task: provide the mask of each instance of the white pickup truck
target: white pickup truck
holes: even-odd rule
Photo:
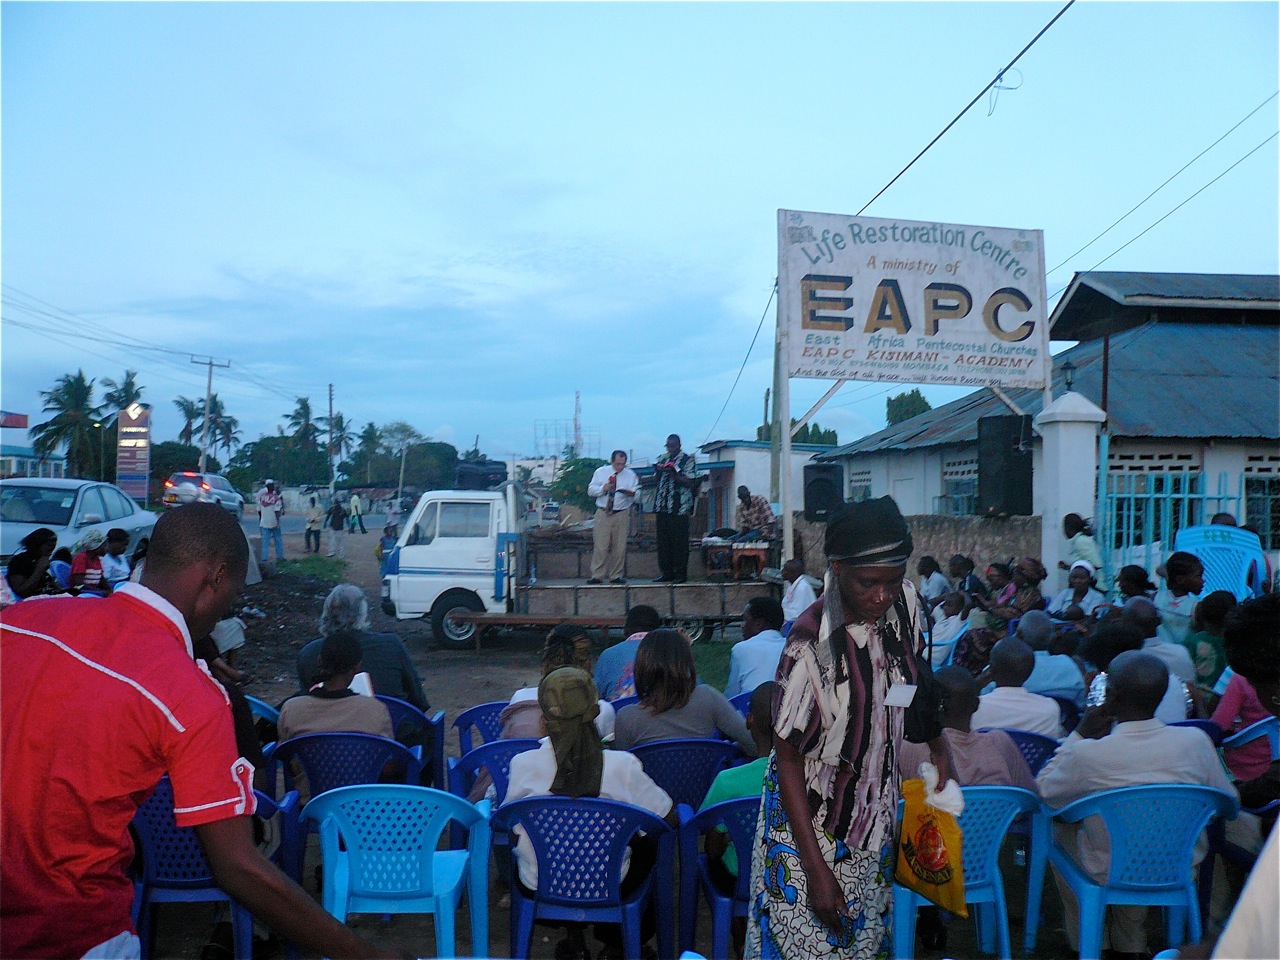
[[[383,560],[382,607],[387,614],[403,620],[430,616],[434,635],[444,645],[463,647],[470,642],[478,626],[451,620],[451,614],[476,612],[505,613],[513,590],[525,520],[523,497],[518,484],[508,482],[496,491],[452,490],[430,491],[422,495],[402,527],[397,544]]]

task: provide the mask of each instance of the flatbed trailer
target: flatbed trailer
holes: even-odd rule
[[[457,623],[474,623],[482,628],[475,633],[476,650],[485,627],[551,627],[561,623],[607,630],[622,627],[631,608],[638,605],[651,605],[667,623],[685,630],[696,641],[708,638],[716,626],[739,621],[747,601],[758,596],[778,596],[779,587],[764,581],[689,582],[675,584],[638,583],[590,585],[575,579],[546,582],[517,584],[513,600],[513,609],[508,613],[460,612],[451,615]]]

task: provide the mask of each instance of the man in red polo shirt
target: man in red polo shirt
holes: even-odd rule
[[[133,851],[127,828],[137,808],[166,772],[174,785],[176,822],[196,829],[221,886],[271,926],[309,950],[332,956],[385,955],[336,921],[257,852],[251,838],[252,766],[237,754],[227,696],[192,656],[192,637],[204,637],[231,606],[244,581],[249,549],[237,521],[215,504],[197,503],[168,512],[156,523],[141,584],[126,584],[107,599],[91,603],[72,598],[30,601],[5,609],[0,627],[0,764],[3,770],[4,814],[0,830],[0,957],[137,957],[139,945],[130,920],[133,887],[125,873]]]

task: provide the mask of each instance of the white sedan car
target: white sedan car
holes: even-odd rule
[[[89,480],[64,479],[12,478],[0,481],[0,563],[6,566],[11,556],[19,550],[20,540],[39,527],[49,528],[57,534],[57,547],[73,548],[90,529],[100,529],[104,535],[112,528],[122,528],[129,532],[130,540],[126,556],[131,554],[141,540],[149,538],[157,519],[156,515],[141,508],[115,485]]]

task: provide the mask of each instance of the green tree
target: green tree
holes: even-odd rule
[[[238,489],[247,490],[257,481],[270,477],[283,485],[323,485],[328,483],[329,472],[323,451],[317,447],[301,448],[292,436],[262,436],[258,440],[244,444],[230,461],[228,477]]]
[[[188,398],[184,396],[179,396],[171,402],[179,409],[184,422],[183,426],[178,435],[178,443],[185,445],[192,444],[194,437],[194,428],[196,423],[201,417],[201,401]]]
[[[114,413],[124,409],[141,400],[145,388],[137,384],[137,372],[132,370],[126,370],[123,379],[118,382],[110,378],[103,378],[102,382],[105,389],[103,408],[104,412]]]
[[[317,420],[321,434],[324,438],[330,457],[341,457],[350,455],[356,441],[356,437],[347,421],[341,412],[335,412],[332,417],[322,417]]]
[[[793,443],[805,443],[834,445],[838,443],[837,432],[833,429],[822,429],[814,422],[809,422],[795,432],[792,439]],[[771,437],[771,425],[767,424],[757,427],[757,439],[759,441],[769,441]],[[796,421],[793,417],[791,421],[793,428]]]
[[[563,461],[549,490],[549,496],[563,504],[570,504],[578,507],[588,514],[594,510],[594,501],[587,493],[587,487],[595,470],[608,462],[598,458],[579,458],[575,457]]]
[[[302,449],[311,449],[317,445],[319,430],[314,417],[309,397],[297,397],[295,410],[286,416],[287,424],[292,430],[292,437]]]
[[[101,408],[93,404],[93,380],[86,379],[82,369],[75,374],[66,374],[59,378],[52,389],[39,392],[44,401],[43,412],[54,414],[50,419],[29,429],[35,453],[43,458],[63,447],[66,456],[67,476],[84,477],[97,475],[101,466],[99,454],[105,443],[94,424],[100,422]]]
[[[238,427],[238,419],[232,416],[223,415],[218,421],[215,435],[216,443],[225,449],[228,459],[232,456],[232,447],[240,444],[240,435]]]
[[[932,406],[917,387],[903,393],[891,395],[886,399],[886,423],[890,426],[903,422],[931,410]]]

